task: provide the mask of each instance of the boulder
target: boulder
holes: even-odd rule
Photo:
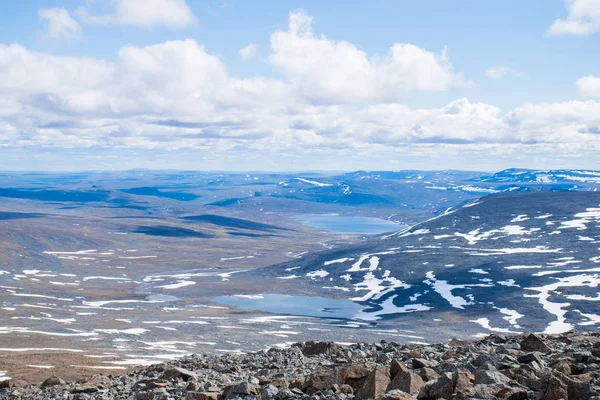
[[[327,354],[339,354],[339,348],[335,342],[318,342],[310,341],[306,342],[302,348],[302,353],[306,356],[313,356]]]
[[[41,387],[43,388],[61,385],[66,385],[65,381],[60,378],[56,376],[51,376],[42,382]]]
[[[465,396],[470,397],[474,396],[475,392],[473,388],[474,376],[471,372],[465,369],[455,369],[452,375],[453,383],[455,392]]]
[[[85,382],[75,386],[71,391],[73,393],[92,393],[109,386],[111,381],[105,376],[100,375],[96,375],[89,380]]]
[[[334,372],[330,370],[324,370],[313,374],[306,380],[302,386],[303,391],[307,392],[309,394],[315,393],[315,392],[333,388],[337,383],[337,379]]]
[[[439,375],[434,369],[430,368],[423,368],[416,370],[416,372],[425,382],[437,379]]]
[[[592,355],[594,355],[596,357],[600,357],[600,341],[594,344],[592,350]]]
[[[545,400],[553,400],[568,399],[568,387],[557,377],[548,373],[547,375],[544,375],[541,381],[541,398]]]
[[[256,385],[247,382],[244,382],[226,387],[223,393],[223,398],[227,400],[240,399],[238,398],[249,399],[255,399],[259,398],[260,392],[260,387]]]
[[[438,366],[439,364],[438,362],[431,360],[426,360],[422,358],[413,358],[411,362],[414,369],[423,368],[434,368]]]
[[[528,393],[526,389],[521,387],[506,387],[501,389],[497,392],[495,394],[496,397],[503,400],[528,400]]]
[[[160,379],[169,380],[179,378],[181,378],[186,381],[190,379],[197,379],[197,375],[193,372],[183,368],[173,367],[174,368],[169,368],[161,375]]]
[[[585,400],[589,399],[592,395],[593,390],[592,386],[589,382],[585,382],[572,379],[569,377],[564,377],[561,379],[567,386],[568,400]]]
[[[217,400],[219,399],[219,395],[218,393],[210,392],[197,392],[189,391],[191,392],[187,392],[185,396],[185,400]]]
[[[389,369],[378,365],[367,378],[364,384],[356,394],[355,398],[358,400],[365,399],[376,399],[385,394],[390,383],[390,378]]]
[[[491,365],[486,365],[476,370],[474,376],[474,384],[507,384],[511,379],[499,371]]]
[[[546,354],[551,352],[551,350],[544,342],[541,338],[534,334],[529,334],[520,342],[520,347],[522,351],[533,352],[538,352]]]
[[[449,399],[452,397],[454,390],[454,386],[451,372],[443,374],[436,380],[427,382],[421,389],[418,395],[418,399],[426,400]]]
[[[275,399],[279,392],[279,390],[276,386],[269,384],[268,384],[261,389],[261,400],[270,400]]]
[[[377,400],[413,400],[413,397],[407,393],[403,392],[399,390],[391,390],[383,395]]]
[[[524,354],[518,357],[518,361],[523,364],[528,364],[534,361],[538,362],[539,366],[543,364],[543,359],[542,361],[541,353],[532,352]]]
[[[421,388],[424,384],[423,380],[420,376],[413,372],[409,370],[402,364],[398,364],[397,367],[398,369],[390,384],[389,385],[388,390],[399,390],[403,392],[411,394],[418,393]]]

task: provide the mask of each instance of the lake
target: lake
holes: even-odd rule
[[[294,218],[305,225],[322,230],[343,234],[362,234],[371,235],[402,230],[408,228],[408,226],[399,224],[378,218],[361,216],[344,216],[336,214],[306,214],[302,215],[298,215]]]
[[[321,297],[297,296],[278,294],[258,294],[256,295],[244,295],[222,296],[214,298],[216,302],[241,308],[266,312],[280,315],[284,314],[302,316],[328,318],[353,319],[364,307],[349,300],[325,298]]]

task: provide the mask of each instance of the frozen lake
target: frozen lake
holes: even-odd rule
[[[299,215],[295,217],[298,221],[305,225],[315,228],[327,231],[344,234],[364,234],[371,235],[402,230],[408,228],[408,226],[399,224],[378,218],[361,216],[344,216],[336,214],[307,214],[303,215]]]

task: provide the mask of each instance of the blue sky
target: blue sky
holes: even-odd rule
[[[541,0],[517,1],[423,0],[352,2],[328,1],[150,0],[32,0],[24,2],[4,2],[1,6],[0,45],[0,169],[70,170],[89,169],[167,168],[234,170],[334,170],[415,168],[494,169],[509,167],[551,168],[556,167],[600,168],[600,0]]]

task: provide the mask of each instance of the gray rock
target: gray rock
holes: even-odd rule
[[[454,385],[451,373],[446,373],[441,375],[437,380],[427,382],[422,388],[418,395],[418,399],[426,400],[449,399],[451,398],[454,391]]]
[[[168,380],[177,378],[181,378],[185,380],[193,379],[197,379],[197,375],[193,372],[186,369],[177,367],[167,369],[161,376],[161,379]]]
[[[476,385],[481,384],[491,385],[492,384],[506,384],[511,381],[508,377],[499,371],[494,367],[490,365],[486,366],[478,369],[475,373],[475,378],[474,382]]]
[[[411,394],[418,393],[421,388],[424,384],[423,380],[420,376],[413,372],[409,370],[402,364],[398,363],[397,366],[398,369],[394,377],[389,385],[388,390],[399,390]]]
[[[273,385],[269,384],[267,385],[261,389],[261,400],[270,400],[275,399],[279,392],[279,389]]]
[[[551,352],[550,348],[547,346],[541,338],[534,334],[529,334],[521,341],[520,346],[522,351],[533,352],[539,352],[547,354]]]
[[[377,366],[367,378],[361,389],[356,393],[356,400],[367,399],[375,399],[385,394],[390,383],[389,369],[381,366]]]

